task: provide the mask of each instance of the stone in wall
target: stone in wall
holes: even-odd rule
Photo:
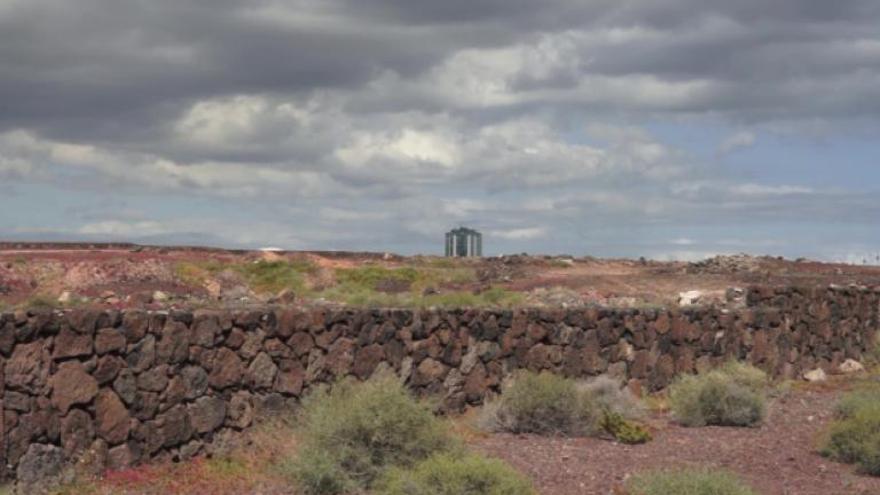
[[[122,467],[156,458],[185,459],[211,448],[212,443],[251,426],[263,414],[289,406],[316,386],[347,376],[363,380],[377,373],[393,372],[417,394],[436,396],[444,409],[459,409],[481,403],[487,395],[498,393],[504,376],[517,369],[547,370],[579,378],[608,372],[637,390],[663,388],[679,373],[703,371],[733,358],[749,361],[775,375],[791,377],[818,366],[832,373],[846,358],[857,359],[872,345],[878,326],[879,292],[854,288],[750,288],[746,293],[747,308],[730,311],[713,308],[629,309],[592,308],[565,310],[296,310],[224,312],[110,312],[78,311],[61,314],[39,311],[0,315],[0,391],[3,395],[2,435],[6,443],[3,461],[24,476],[45,471],[34,458],[44,452],[50,462],[60,455],[66,463],[89,450],[110,467]]]

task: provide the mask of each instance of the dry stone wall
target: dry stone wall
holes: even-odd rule
[[[280,309],[238,312],[45,311],[35,310],[0,315],[0,458],[8,476],[27,481],[51,473],[57,464],[88,454],[97,464],[118,468],[158,458],[189,458],[223,443],[267,412],[292,407],[312,387],[349,375],[363,380],[383,369],[397,373],[416,393],[441,396],[444,409],[458,410],[498,391],[503,378],[514,369],[550,370],[578,378],[605,373],[627,380],[633,388],[657,389],[668,385],[675,374],[707,369],[733,357],[749,361],[778,376],[791,377],[818,366],[830,371],[847,358],[859,359],[871,347],[878,324],[879,291],[860,288],[754,288],[747,291],[745,308],[730,311],[712,307],[624,309],[595,308],[562,310],[316,310]]]

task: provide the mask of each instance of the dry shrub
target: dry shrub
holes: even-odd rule
[[[575,382],[569,379],[547,372],[536,373],[532,372],[522,372],[515,376],[497,401],[485,409],[486,417],[483,422],[490,430],[517,433],[534,433],[546,435],[576,435],[584,432],[585,416]]]
[[[570,436],[593,435],[605,432],[626,443],[640,443],[650,436],[644,429],[631,421],[644,416],[644,408],[636,398],[616,381],[604,376],[585,382],[579,382],[547,372],[538,373],[523,371],[514,376],[499,398],[485,405],[480,420],[481,426],[490,431],[503,431],[515,433],[529,433]]]
[[[702,426],[709,425],[732,426],[752,426],[762,422],[766,414],[766,399],[765,390],[767,383],[767,377],[762,371],[747,364],[732,362],[722,367],[701,375],[688,375],[680,377],[669,387],[669,401],[674,417],[684,426]]]

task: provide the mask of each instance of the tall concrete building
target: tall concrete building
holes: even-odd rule
[[[464,227],[463,226],[446,233],[445,256],[462,257],[478,257],[482,256],[482,235],[478,231]]]

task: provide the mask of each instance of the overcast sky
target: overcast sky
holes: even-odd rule
[[[342,249],[443,254],[443,232],[461,224],[482,230],[486,254],[518,252],[689,259],[734,252],[856,260],[880,250],[880,8],[878,0],[251,0],[0,0],[0,239],[95,239],[300,249]]]

